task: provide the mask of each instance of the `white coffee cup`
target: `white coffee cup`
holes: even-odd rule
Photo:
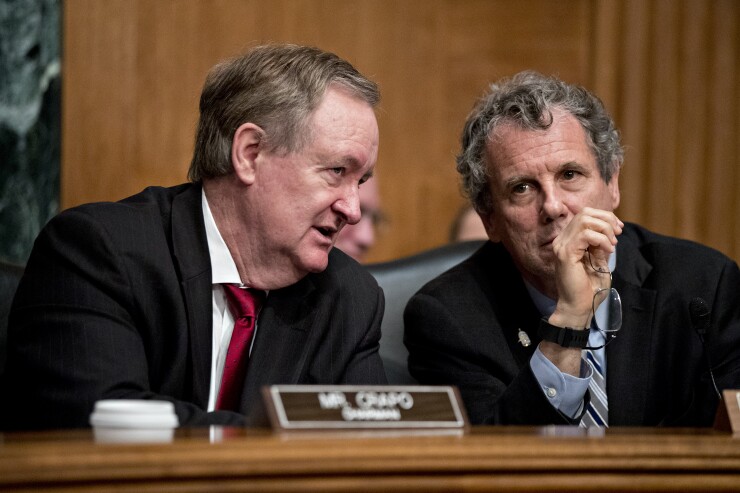
[[[102,400],[96,402],[93,412],[90,417],[90,423],[93,427],[96,442],[105,443],[163,443],[172,442],[174,435],[174,430],[178,425],[178,420],[174,410],[174,404],[168,401],[142,400]]]

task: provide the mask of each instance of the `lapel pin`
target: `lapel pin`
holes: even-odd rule
[[[527,347],[531,345],[531,341],[529,337],[526,332],[525,333],[522,329],[518,329],[518,342],[523,345],[521,346]]]

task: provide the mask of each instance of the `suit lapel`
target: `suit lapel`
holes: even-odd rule
[[[652,323],[655,307],[656,291],[642,288],[644,282],[652,267],[641,254],[634,238],[626,234],[619,237],[617,263],[613,280],[614,286],[620,294],[623,308],[623,324],[615,339],[606,347],[607,377],[607,392],[609,399],[609,425],[620,425],[628,423],[642,423],[649,396],[647,387],[652,363],[651,359],[652,339]]]
[[[193,402],[203,408],[207,407],[210,384],[212,335],[212,275],[202,210],[201,185],[194,185],[174,198],[172,208],[172,246],[180,275],[181,287],[187,312],[191,359],[192,363],[192,394]]]
[[[528,364],[540,340],[537,334],[539,321],[541,317],[526,288],[519,272],[505,248],[499,243],[494,244],[489,242],[475,255],[483,262],[474,272],[479,284],[487,291],[486,298],[499,305],[493,307],[492,314],[498,314],[500,324],[506,341],[519,367]],[[519,340],[519,332],[520,328],[531,339],[531,345],[524,347]]]
[[[520,278],[519,286],[514,283],[510,284],[511,289],[501,299],[505,300],[505,308],[500,312],[505,315],[501,322],[506,339],[519,367],[528,365],[541,339],[538,334],[539,323],[541,316],[537,308],[532,301]],[[521,329],[530,340],[529,346],[524,346],[520,340],[519,333]],[[515,296],[511,296],[514,292],[518,292]]]
[[[295,384],[300,382],[305,370],[313,336],[319,332],[317,321],[328,318],[329,314],[321,315],[321,304],[315,299],[317,292],[310,275],[296,284],[279,290],[271,291],[259,315],[257,331],[248,366],[245,388],[242,396],[241,409],[249,414],[254,409],[254,402],[259,402],[262,386],[273,384]]]

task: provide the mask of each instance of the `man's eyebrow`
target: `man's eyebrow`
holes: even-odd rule
[[[340,157],[336,165],[339,165],[357,168],[361,167],[362,163],[358,159],[350,155]],[[367,171],[367,173],[363,175],[363,179],[366,181],[374,176],[374,169]]]
[[[503,187],[506,189],[510,188],[515,185],[522,183],[533,183],[537,181],[535,177],[524,175],[516,175],[503,180]],[[576,161],[569,161],[558,164],[555,169],[557,173],[565,170],[574,168],[580,171],[588,171],[589,167],[588,166]]]
[[[536,180],[531,177],[523,175],[517,175],[507,179],[503,181],[504,188],[509,188],[516,184],[523,183],[530,183]]]
[[[575,168],[579,168],[577,169],[585,170],[589,167],[581,163],[574,161],[569,161],[561,164],[557,167],[558,171],[560,171],[564,169]]]
[[[333,160],[328,160],[332,166],[350,166],[355,167],[360,166],[360,161],[356,158],[352,156],[348,155],[347,156],[343,156]]]

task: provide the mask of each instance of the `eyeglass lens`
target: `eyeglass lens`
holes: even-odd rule
[[[593,303],[593,311],[595,316],[597,307],[602,303],[607,303],[608,309],[608,319],[605,327],[599,327],[603,332],[616,332],[622,327],[622,307],[620,295],[611,285],[612,279],[611,273],[608,266],[595,264],[593,258],[587,250],[590,266],[597,272],[601,274],[605,274],[604,286],[595,293]]]

